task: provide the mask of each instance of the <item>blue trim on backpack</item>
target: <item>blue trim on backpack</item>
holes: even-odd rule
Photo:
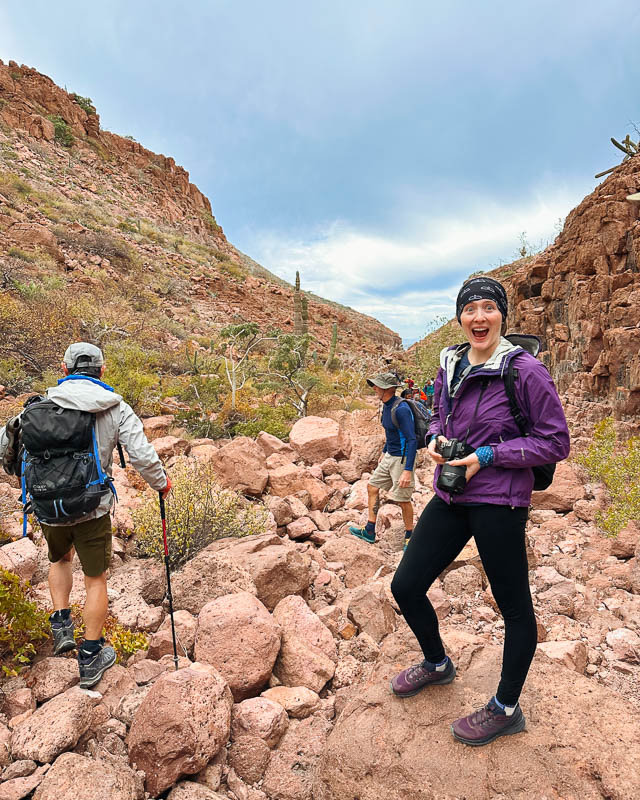
[[[26,491],[25,465],[26,461],[26,451],[23,451],[23,454],[21,470],[21,484],[22,492],[23,514],[23,537],[26,537],[27,533],[27,517],[26,506],[27,502]]]
[[[98,379],[89,376],[78,374],[73,374],[57,380],[57,384],[59,385],[67,381],[72,380],[86,380],[100,386],[108,391],[115,392],[114,388],[103,382]]]

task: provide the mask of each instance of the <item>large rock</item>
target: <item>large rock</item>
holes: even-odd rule
[[[307,468],[288,463],[269,471],[269,487],[272,494],[284,497],[303,491],[308,492],[311,498],[311,508],[323,510],[331,495],[333,490],[312,474]]]
[[[183,609],[193,614],[199,614],[203,606],[211,600],[236,592],[249,592],[256,595],[256,588],[251,576],[240,562],[206,548],[188,561],[172,578],[173,605],[175,610]]]
[[[26,684],[30,687],[37,702],[44,702],[67,690],[79,682],[79,674],[78,665],[75,659],[50,657],[41,660],[32,667],[26,678]]]
[[[150,795],[155,796],[171,786],[181,775],[198,773],[225,744],[229,736],[232,701],[231,695],[225,681],[215,670],[206,671],[189,668],[165,674],[156,681],[134,716],[127,742],[131,765],[146,772],[145,786]]]
[[[264,740],[269,747],[274,747],[285,732],[289,724],[286,711],[281,704],[263,696],[246,699],[238,704],[234,705],[232,710],[231,733],[232,739],[238,739],[244,736],[257,736]]]
[[[178,783],[171,791],[167,797],[167,800],[227,800],[227,796],[212,790],[198,783],[186,780]]]
[[[314,691],[303,686],[294,687],[284,686],[275,686],[263,692],[262,698],[266,700],[273,701],[277,704],[282,706],[290,717],[300,719],[307,717],[318,709],[321,701],[319,695]]]
[[[12,739],[12,752],[14,759],[30,759],[42,763],[50,763],[63,752],[74,747],[84,732],[89,728],[96,699],[77,688],[72,688],[57,696],[43,705],[30,716],[16,726]]]
[[[140,800],[143,796],[142,783],[136,774],[125,764],[120,763],[116,765],[105,760],[98,762],[93,759],[74,753],[64,753],[55,762],[34,794],[34,800],[77,800],[81,798],[91,798],[91,800]]]
[[[380,550],[349,534],[333,539],[329,541],[321,547],[320,551],[328,562],[341,562],[345,568],[345,584],[347,588],[353,588],[365,583],[377,573],[381,568],[386,566],[386,560]]]
[[[290,445],[282,441],[273,435],[266,432],[260,432],[256,439],[256,443],[263,451],[265,458],[273,454],[281,455],[289,461],[293,461],[296,457],[296,453]]]
[[[4,545],[0,549],[0,566],[15,573],[24,580],[31,580],[38,566],[38,549],[34,543],[27,537],[22,538]]]
[[[390,602],[387,598],[384,587],[378,582],[358,587],[350,591],[345,601],[347,615],[361,632],[368,634],[376,642],[380,642],[382,638],[390,633],[395,629],[397,616]]]
[[[551,486],[546,490],[539,492],[534,492],[532,496],[532,504],[535,509],[547,509],[559,512],[567,512],[572,510],[575,502],[586,498],[586,492],[584,486],[571,465],[566,462],[560,462],[557,466]]]
[[[441,798],[533,798],[570,797],[597,798],[605,796],[618,800],[638,796],[640,769],[635,754],[640,746],[640,722],[633,710],[622,697],[559,665],[535,658],[520,702],[529,718],[527,732],[478,749],[465,747],[453,739],[448,728],[452,720],[485,703],[495,690],[500,671],[501,649],[492,645],[477,652],[465,670],[464,677],[435,692],[423,692],[410,702],[395,699],[388,689],[389,681],[402,665],[414,663],[419,653],[407,653],[386,663],[379,663],[368,682],[356,689],[339,716],[315,773],[314,800],[345,798],[403,800],[410,797],[434,800]]]
[[[219,598],[206,604],[199,615],[194,652],[197,660],[213,665],[222,675],[229,685],[236,703],[259,691],[269,680],[280,646],[280,631],[277,623],[262,603],[250,593],[238,593]]]
[[[280,539],[277,535],[265,534],[242,539],[228,538],[218,540],[209,545],[206,551],[223,554],[249,573],[255,585],[258,597],[269,610],[273,610],[279,601],[290,594],[305,594],[309,586],[311,559],[307,553],[303,553],[293,544]]]
[[[21,800],[29,795],[42,781],[45,775],[49,769],[51,765],[45,764],[22,776],[10,778],[6,770],[2,777],[3,782],[0,785],[0,800]],[[20,764],[27,764],[35,766],[35,762],[14,762],[13,766]]]
[[[348,436],[336,421],[331,419],[313,416],[307,416],[297,421],[292,428],[289,435],[289,439],[292,446],[305,461],[310,464],[320,463],[328,458],[343,459],[348,459],[351,453],[351,444]]]
[[[331,723],[320,715],[316,715],[303,720],[293,720],[278,746],[272,755],[264,777],[262,787],[269,797],[281,800],[311,800],[315,770],[326,744],[327,738],[331,730]],[[362,797],[356,790],[348,799]]]
[[[237,437],[229,443],[220,448],[209,460],[221,485],[248,495],[260,496],[266,487],[269,476],[266,467],[266,461],[263,449],[249,437]]]
[[[581,674],[584,674],[587,664],[587,648],[583,641],[576,640],[571,641],[553,641],[543,642],[538,644],[538,649],[553,661],[563,664],[564,666]]]
[[[282,645],[273,671],[282,684],[289,686],[305,686],[315,691],[320,691],[328,680],[334,675],[337,658],[337,650],[333,637],[328,629],[299,596],[293,595],[282,600],[274,609],[273,616],[282,629]]]

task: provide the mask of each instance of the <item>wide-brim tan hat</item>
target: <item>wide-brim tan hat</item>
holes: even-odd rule
[[[376,386],[382,389],[398,388],[401,384],[397,376],[391,372],[384,372],[367,379],[367,384],[372,387]]]

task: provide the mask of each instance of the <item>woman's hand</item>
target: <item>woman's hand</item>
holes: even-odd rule
[[[437,464],[441,465],[445,463],[445,459],[438,453],[436,451],[436,445],[438,440],[447,441],[445,437],[439,435],[437,438],[433,438],[427,447],[427,451],[432,460]]]
[[[467,482],[481,469],[477,454],[475,452],[464,458],[450,461],[449,464],[453,466],[466,466],[466,473],[465,477]]]

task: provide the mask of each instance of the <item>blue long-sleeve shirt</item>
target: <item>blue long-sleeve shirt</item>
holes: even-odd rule
[[[413,415],[407,403],[402,401],[396,408],[397,428],[393,423],[391,412],[391,407],[397,398],[395,396],[383,404],[381,422],[385,430],[386,440],[383,450],[393,456],[405,456],[405,470],[413,471],[417,447],[417,442],[414,425]]]

